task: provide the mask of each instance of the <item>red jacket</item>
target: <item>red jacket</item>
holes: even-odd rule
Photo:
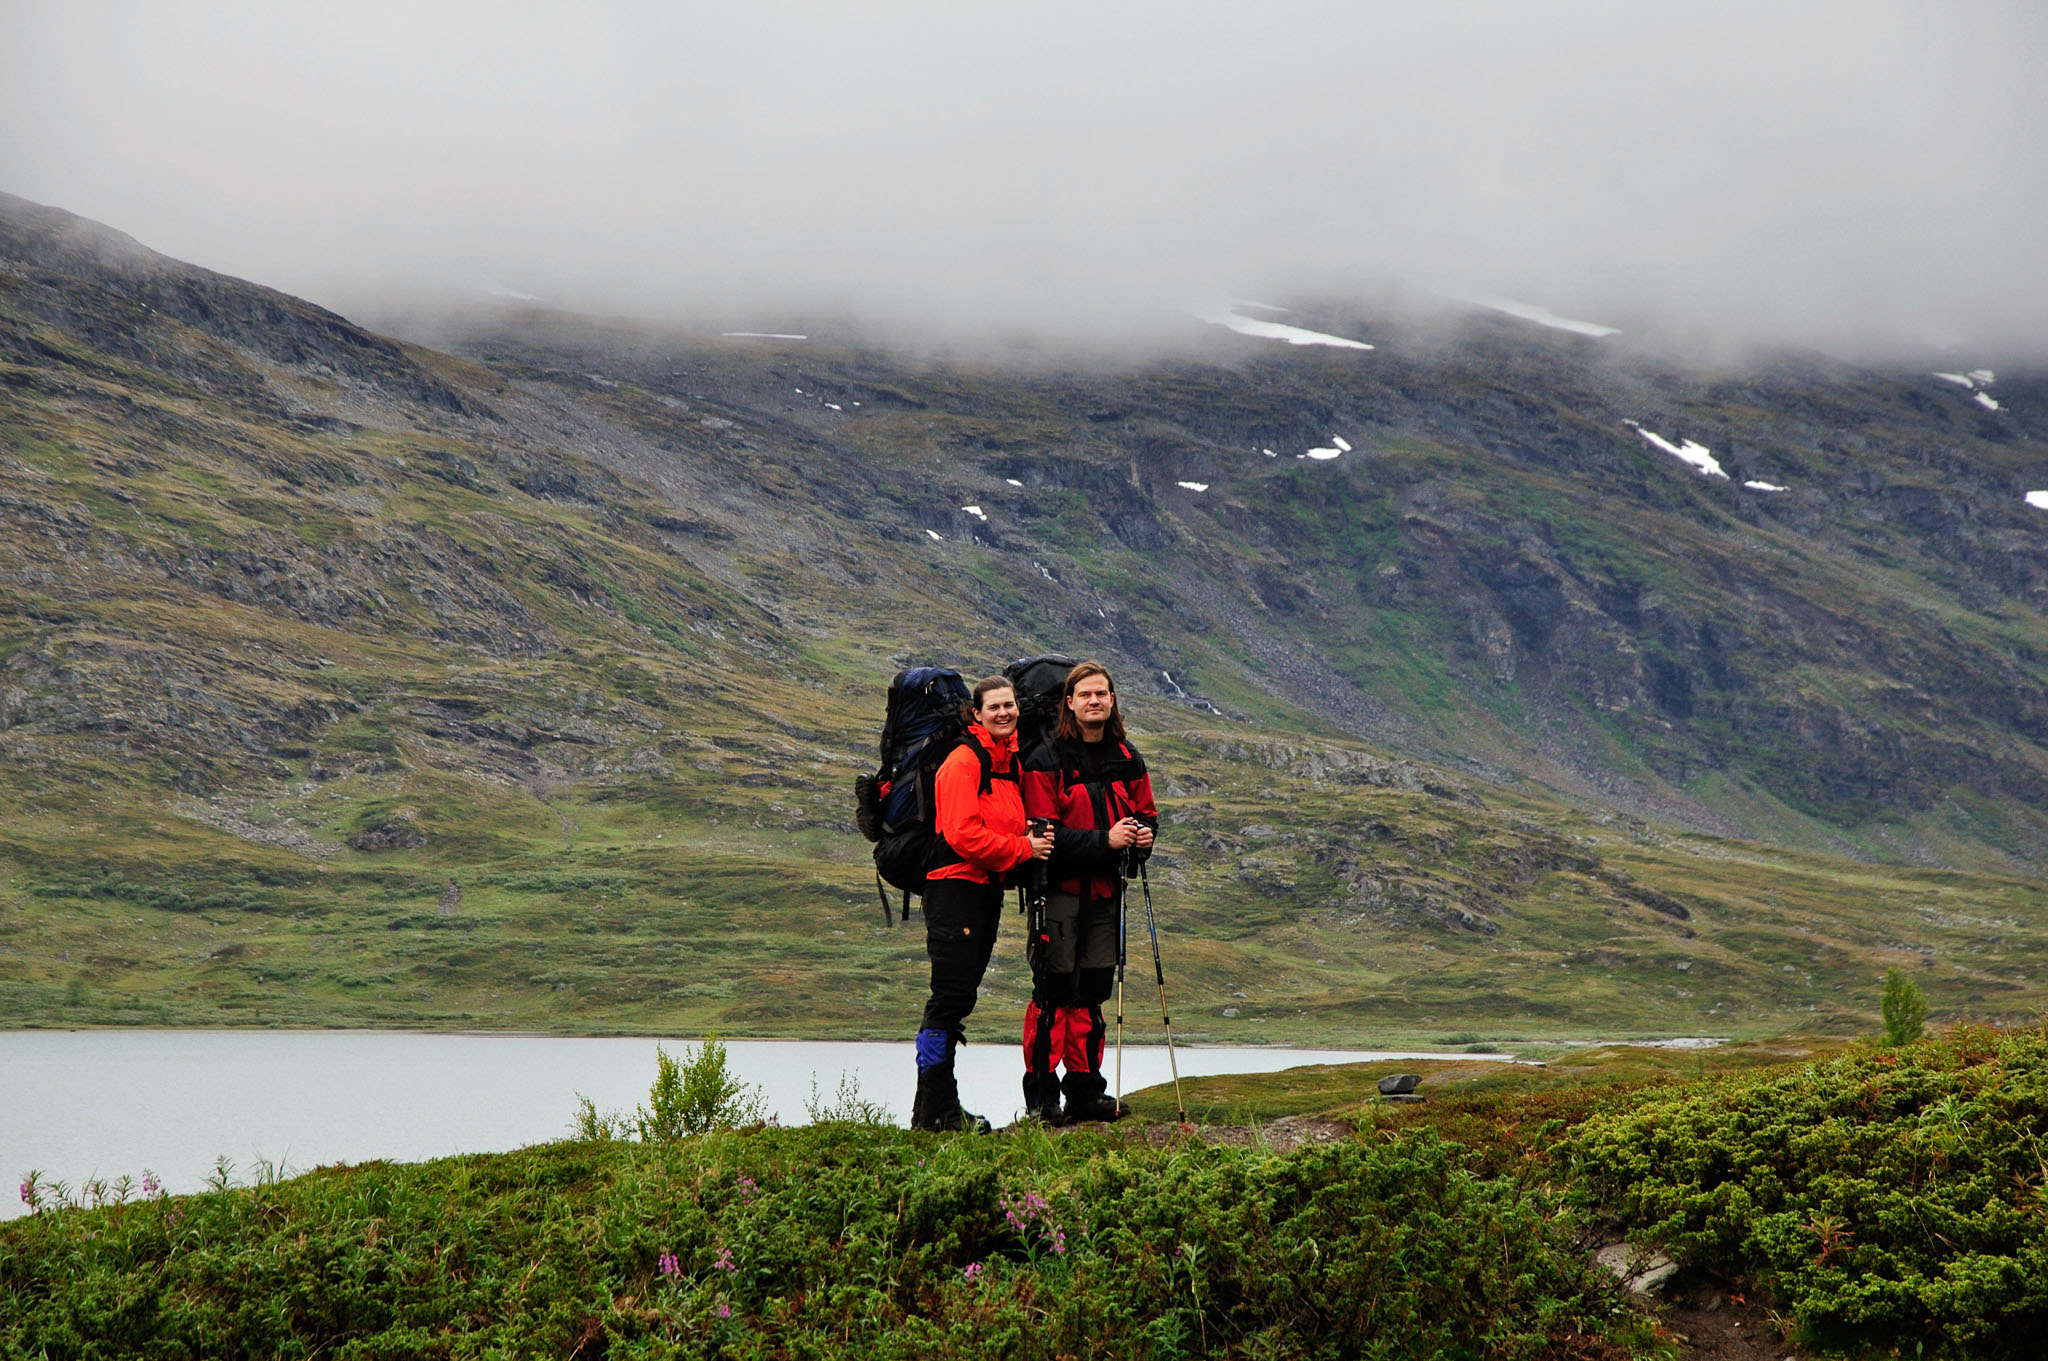
[[[1056,891],[1093,900],[1114,897],[1126,854],[1108,847],[1108,828],[1125,817],[1134,817],[1157,830],[1158,814],[1144,760],[1129,742],[1105,739],[1096,743],[1053,737],[1038,746],[1023,764],[1023,796],[1029,818],[1049,818],[1059,827],[1048,868]]]
[[[1032,858],[1017,768],[1015,735],[998,742],[980,724],[972,724],[961,744],[945,759],[935,777],[936,827],[946,844],[960,860],[929,870],[927,879],[955,879],[978,883],[1001,882],[1004,873]],[[983,763],[968,743],[975,743],[988,758],[988,789],[982,791]]]

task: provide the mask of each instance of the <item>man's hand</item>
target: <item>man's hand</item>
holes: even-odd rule
[[[1142,850],[1149,849],[1154,842],[1154,833],[1151,828],[1136,818],[1125,818],[1109,827],[1107,838],[1109,848],[1120,851],[1132,847]]]
[[[1048,827],[1041,830],[1035,829],[1027,835],[1032,849],[1032,860],[1044,860],[1050,857],[1054,843],[1054,830]]]

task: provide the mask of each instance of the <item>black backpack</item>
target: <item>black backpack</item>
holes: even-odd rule
[[[1066,678],[1078,661],[1062,654],[1044,654],[1020,659],[1004,667],[1003,676],[1013,683],[1021,714],[1017,732],[1020,755],[1028,755],[1056,731]]]
[[[883,881],[903,891],[903,918],[907,920],[910,894],[924,892],[927,871],[952,857],[936,831],[934,781],[938,768],[966,732],[962,712],[971,695],[958,671],[936,667],[916,667],[898,673],[891,682],[879,748],[880,769],[855,779],[855,824],[871,843],[885,918],[892,914]]]

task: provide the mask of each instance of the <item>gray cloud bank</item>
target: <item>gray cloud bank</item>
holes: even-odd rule
[[[168,253],[327,301],[499,289],[571,308],[732,325],[835,313],[960,335],[1063,331],[1136,336],[1178,308],[1224,297],[1358,297],[1392,288],[1511,297],[1616,325],[1674,325],[1725,341],[1818,344],[1843,352],[1945,342],[2011,358],[2048,355],[2048,7],[2030,0],[1932,5],[1881,0],[1497,3],[870,3],[864,4],[202,3],[0,0],[0,188],[101,219]]]

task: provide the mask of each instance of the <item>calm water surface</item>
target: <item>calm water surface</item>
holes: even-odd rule
[[[199,1190],[223,1156],[245,1182],[266,1162],[295,1172],[338,1162],[411,1161],[466,1152],[504,1151],[567,1135],[582,1094],[605,1110],[629,1110],[644,1102],[656,1068],[652,1038],[576,1038],[357,1031],[96,1031],[0,1031],[0,1218],[22,1213],[14,1185],[29,1169],[70,1183],[154,1172],[173,1193]],[[726,1044],[734,1066],[784,1124],[805,1124],[813,1087],[829,1103],[843,1073],[857,1081],[861,1097],[885,1106],[905,1124],[915,1077],[911,1044],[735,1040]],[[1296,1066],[1413,1057],[1405,1052],[1180,1046],[1181,1076],[1274,1071]],[[1002,1124],[1021,1106],[1017,1046],[991,1043],[965,1047],[959,1061],[963,1103]],[[1169,1080],[1163,1046],[1125,1046],[1123,1089],[1129,1091]],[[663,1040],[679,1056],[687,1040]]]

